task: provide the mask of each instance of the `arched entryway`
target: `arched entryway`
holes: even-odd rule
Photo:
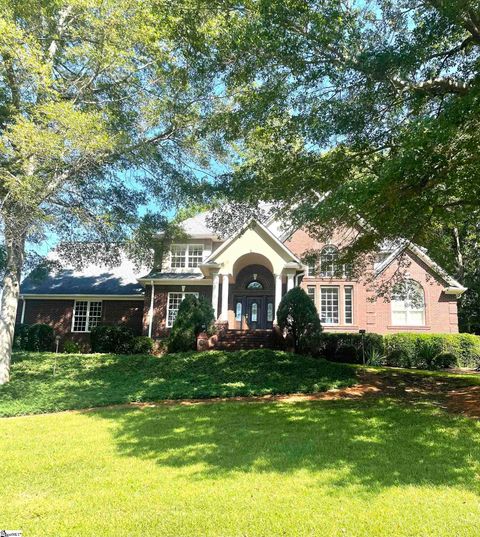
[[[236,276],[235,282],[233,286],[233,297],[234,325],[235,329],[248,330],[268,329],[272,328],[275,315],[274,282],[274,277],[271,271],[263,265],[255,264],[251,264],[242,268]]]

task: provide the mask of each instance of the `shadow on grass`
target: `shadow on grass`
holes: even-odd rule
[[[14,415],[103,406],[112,404],[172,399],[240,396],[322,391],[355,383],[355,373],[351,367],[303,356],[264,349],[239,352],[221,352],[187,353],[161,357],[147,356],[95,355],[55,355],[48,353],[17,353],[13,362],[11,382],[0,388],[0,416]]]
[[[147,459],[168,467],[192,467],[193,475],[198,479],[223,477],[236,472],[271,472],[287,473],[303,470],[312,472],[334,470],[329,484],[334,487],[360,485],[365,493],[378,493],[383,488],[398,485],[443,485],[460,486],[480,494],[478,478],[480,455],[480,423],[446,415],[431,407],[408,407],[389,400],[378,399],[374,401],[324,401],[283,404],[275,403],[226,403],[134,409],[107,409],[87,414],[94,419],[110,420],[118,452],[123,456]]]

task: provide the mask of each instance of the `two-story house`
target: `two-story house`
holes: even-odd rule
[[[341,267],[338,262],[338,249],[342,247],[341,232],[328,244],[322,244],[301,229],[286,231],[279,222],[272,219],[264,224],[255,219],[227,239],[220,239],[208,224],[208,213],[203,213],[182,222],[186,240],[173,244],[161,270],[137,274],[128,260],[113,269],[92,265],[80,272],[65,270],[51,275],[39,282],[28,277],[22,282],[17,321],[29,324],[38,322],[51,324],[61,337],[88,343],[88,332],[98,324],[125,323],[137,333],[157,338],[164,337],[174,322],[180,303],[189,294],[202,295],[211,301],[217,321],[232,330],[273,329],[278,305],[283,295],[294,286],[302,286],[314,302],[325,330],[346,331],[364,330],[380,333],[403,331],[450,333],[458,332],[457,299],[466,290],[429,258],[424,250],[414,245],[399,242],[382,250],[365,272],[365,278],[353,277],[347,267]],[[377,297],[373,284],[380,284],[398,274],[400,257],[402,261],[402,283],[396,284],[390,301]],[[318,251],[318,262],[305,264],[305,252]]]

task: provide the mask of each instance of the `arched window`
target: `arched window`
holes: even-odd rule
[[[425,300],[423,287],[416,281],[408,279],[395,285],[393,289],[391,302],[392,314],[392,324],[398,326],[423,326],[425,323]]]
[[[247,286],[246,287],[247,289],[251,289],[255,290],[259,289],[263,289],[263,287],[262,283],[256,280],[249,282]]]
[[[323,248],[320,255],[320,276],[322,277],[331,278],[338,274],[338,251],[336,247],[330,245]]]

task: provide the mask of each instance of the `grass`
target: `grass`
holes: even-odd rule
[[[49,535],[60,537],[97,535],[108,536],[251,536],[412,537],[477,537],[480,520],[480,422],[449,415],[429,405],[405,406],[390,400],[374,399],[366,401],[322,401],[294,403],[224,403],[136,408],[114,408],[74,413],[1,419],[2,485],[2,526],[22,529],[26,537]]]
[[[57,355],[49,353],[16,353],[13,359],[10,383],[0,387],[0,416],[9,416],[102,406],[131,402],[152,401],[167,399],[222,397],[291,393],[296,392],[310,393],[355,384],[355,372],[351,367],[311,358],[273,350],[254,350],[238,352],[223,352],[185,353],[166,355],[162,357],[145,356],[97,355]]]

